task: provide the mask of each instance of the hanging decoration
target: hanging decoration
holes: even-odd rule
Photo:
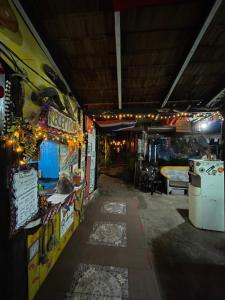
[[[126,147],[126,140],[112,140],[110,143],[111,148],[119,153],[122,149]]]
[[[15,152],[17,153],[18,159],[20,165],[24,165],[35,156],[37,156],[39,151],[39,144],[44,140],[51,140],[53,141],[67,144],[74,149],[82,147],[85,142],[85,136],[78,124],[73,120],[73,130],[69,133],[62,130],[51,127],[48,126],[48,118],[49,106],[45,105],[42,110],[38,127],[34,126],[29,123],[24,121],[21,119],[14,121],[12,126],[8,129],[8,133],[0,138],[5,141],[7,147],[12,147]]]
[[[123,113],[117,114],[107,114],[92,115],[93,121],[97,122],[100,121],[121,120],[119,121],[131,120],[135,121],[144,120],[158,121],[163,120],[170,120],[180,118],[186,118],[190,121],[191,121],[196,118],[198,119],[201,118],[206,118],[219,119],[223,120],[223,116],[221,115],[219,111],[215,112],[203,112],[197,113],[193,112],[189,113],[190,112],[169,113],[156,113],[136,114]]]
[[[85,141],[85,136],[78,122],[76,122],[68,117],[59,112],[55,112],[57,111],[46,103],[42,108],[42,111],[40,116],[39,125],[37,134],[42,135],[47,138],[50,138],[51,140],[69,144],[74,146],[74,148],[81,148]]]
[[[12,110],[11,91],[11,82],[8,80],[5,81],[5,75],[6,74],[2,73],[1,64],[0,67],[0,101],[1,99],[0,106],[0,134],[6,134],[12,122]]]
[[[14,122],[14,123],[8,131],[8,133],[4,136],[1,139],[5,141],[6,145],[6,147],[12,147],[13,149],[17,154],[19,162],[20,165],[24,165],[29,160],[30,160],[37,150],[37,140],[34,128],[28,123],[21,120],[18,120]]]

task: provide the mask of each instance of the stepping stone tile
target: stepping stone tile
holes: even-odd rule
[[[104,213],[121,214],[124,215],[126,214],[126,203],[120,202],[106,202],[102,205],[101,210]]]
[[[122,268],[106,266],[94,265],[80,264],[74,274],[70,290],[67,294],[65,300],[85,300],[90,299],[95,300],[107,300],[105,299],[114,300],[124,300],[128,299],[128,268]]]
[[[114,222],[116,223],[108,222],[95,222],[93,226],[92,232],[91,232],[88,243],[94,245],[102,245],[109,246],[126,247],[127,245],[127,240],[126,223],[122,222]]]

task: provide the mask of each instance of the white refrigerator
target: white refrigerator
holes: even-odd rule
[[[205,160],[201,160],[193,159],[195,160],[190,160],[189,164],[190,168],[189,173],[190,177],[189,188],[189,219],[194,226],[201,229],[220,231],[224,231],[224,162],[219,160],[211,161]]]

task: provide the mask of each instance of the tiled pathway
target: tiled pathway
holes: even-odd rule
[[[80,225],[68,244],[58,261],[37,295],[36,300],[57,300],[94,299],[98,300],[109,299],[117,300],[122,299],[145,299],[151,300],[160,299],[157,283],[149,257],[147,255],[147,248],[145,242],[143,228],[139,219],[138,212],[138,201],[134,194],[123,183],[117,179],[103,176],[101,180],[100,189],[100,194],[94,202],[90,204],[85,215],[85,221]]]

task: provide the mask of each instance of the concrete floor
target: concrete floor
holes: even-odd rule
[[[36,300],[60,299],[140,299],[185,300],[200,299],[219,300],[225,299],[225,234],[221,233],[199,230],[193,227],[188,220],[188,197],[183,195],[164,195],[144,193],[127,185],[121,180],[117,178],[116,170],[111,170],[111,176],[101,175],[98,198],[86,209],[84,222],[80,225],[38,294]],[[84,297],[80,297],[66,298],[66,295],[71,288],[71,283],[80,263],[88,265],[102,266],[104,268],[108,266],[125,269],[128,273],[128,294],[117,298],[113,294],[106,296],[94,296],[90,294],[90,286],[87,286],[88,293]],[[104,244],[90,244],[90,235],[96,222],[111,222],[119,224],[126,224],[126,241],[121,243],[120,247]],[[111,214],[103,211],[102,205],[112,202],[122,202],[127,204],[126,214]]]
[[[47,300],[52,299],[56,300],[89,299],[104,300],[102,299],[123,300],[127,299],[146,300],[159,300],[160,296],[157,281],[149,255],[143,229],[138,212],[139,201],[133,190],[131,190],[119,179],[102,175],[99,187],[99,194],[95,200],[90,204],[86,210],[84,222],[81,223],[66,247],[55,266],[49,275],[35,298],[37,300]],[[121,203],[126,203],[126,214],[122,213],[115,213],[115,206],[107,204],[116,202]],[[114,213],[107,213],[104,208],[114,209]]]
[[[162,299],[181,300],[199,299],[220,300],[225,299],[225,234],[217,232],[201,230],[194,228],[188,219],[188,196],[176,195],[161,195],[155,194],[153,195],[137,192],[140,205],[139,213],[143,224],[146,238],[149,248],[150,253],[156,273]]]

